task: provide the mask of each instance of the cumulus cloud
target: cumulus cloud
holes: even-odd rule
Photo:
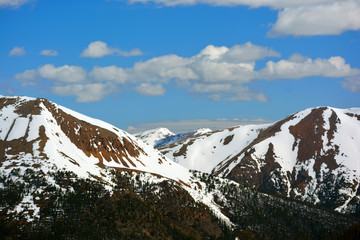
[[[271,49],[257,45],[252,44],[251,42],[247,42],[246,44],[240,45],[236,45],[229,49],[225,52],[224,53],[223,59],[230,63],[236,63],[253,62],[257,60],[266,58],[267,57],[279,57],[282,55],[281,54]]]
[[[37,85],[37,81],[36,81],[39,77],[38,71],[34,69],[30,70],[27,70],[22,73],[19,73],[14,76],[15,79],[20,81],[22,86],[33,86]]]
[[[38,70],[39,75],[43,78],[51,80],[56,80],[62,82],[69,82],[67,83],[76,82],[81,82],[85,80],[86,78],[86,70],[79,66],[72,66],[66,65],[59,67],[55,67],[54,65],[50,64],[46,64],[46,65],[40,67]]]
[[[112,81],[120,83],[125,83],[125,82],[127,78],[127,74],[125,70],[123,68],[113,65],[111,66],[103,67],[95,66],[91,72],[90,71],[90,76],[91,76],[95,79],[101,81]]]
[[[81,82],[85,80],[87,76],[86,70],[79,66],[71,66],[67,65],[56,67],[50,63],[45,65],[41,66],[36,69],[27,70],[22,73],[18,73],[13,77],[18,80],[23,81],[26,86],[26,81],[31,81],[35,80],[46,79],[66,83],[70,83]]]
[[[343,88],[347,89],[352,92],[359,93],[360,93],[360,73],[359,75],[352,77],[347,78],[343,81],[341,81]]]
[[[40,54],[46,56],[58,56],[58,52],[55,50],[47,49],[45,49],[41,51]]]
[[[349,30],[360,30],[360,0],[270,0],[186,0],[129,0],[130,3],[134,3],[139,2],[143,3],[150,2],[161,5],[166,6],[187,5],[206,4],[214,6],[225,6],[229,7],[240,6],[248,6],[252,8],[264,7],[268,7],[279,11],[277,20],[268,35],[272,37],[283,35],[308,36],[317,35],[336,35]]]
[[[199,78],[193,70],[189,67],[192,61],[188,59],[175,55],[164,55],[166,56],[156,57],[144,62],[139,62],[135,63],[133,68],[128,72],[131,74],[131,78],[136,81],[138,80],[147,81],[159,81],[165,83],[169,82],[172,79],[188,80],[189,79],[193,80]]]
[[[109,90],[110,86],[114,89],[129,89],[135,91],[140,95],[149,96],[160,96],[165,94],[167,86],[187,89],[191,95],[205,98],[212,101],[255,101],[266,102],[270,99],[263,93],[254,90],[251,85],[255,81],[265,80],[272,81],[282,79],[299,79],[310,77],[341,78],[343,87],[355,92],[359,91],[360,69],[353,68],[340,56],[313,59],[297,53],[286,59],[275,60],[281,56],[278,52],[269,48],[249,43],[237,45],[230,48],[223,46],[218,47],[211,45],[206,47],[196,55],[187,58],[175,55],[168,55],[155,57],[146,61],[137,62],[131,68],[124,68],[113,65],[109,66],[95,66],[92,70],[88,71],[79,66],[56,66],[48,64],[16,74],[14,78],[21,81],[23,86],[39,84],[41,79],[49,80],[55,94],[78,96],[78,101],[94,101],[106,96],[115,90]],[[263,68],[256,70],[256,62],[270,57]],[[94,96],[86,98],[84,92],[90,91]],[[101,90],[105,93],[100,94]]]
[[[20,73],[16,74],[14,78],[18,80],[24,80],[22,81],[31,80],[35,80],[38,76],[38,71],[33,69],[31,70],[27,70],[22,73]]]
[[[29,2],[34,1],[32,0],[0,0],[0,8],[10,7],[17,8]]]
[[[133,49],[132,51],[128,52],[120,50],[120,49],[108,47],[107,43],[106,42],[98,41],[94,41],[96,42],[91,42],[85,50],[84,49],[81,55],[82,57],[99,58],[103,57],[107,55],[116,55],[128,57],[131,56],[136,56],[143,55],[142,51],[138,49]]]
[[[248,87],[243,86],[239,85],[227,84],[196,84],[191,87],[190,91],[200,93],[207,93],[211,94],[207,96],[207,99],[214,101],[249,101],[254,100],[262,102],[267,102],[268,98],[264,94],[260,93],[255,93]]]
[[[19,47],[15,46],[9,53],[8,55],[11,56],[23,56],[26,54],[26,50],[25,52],[24,47]]]
[[[313,35],[337,35],[349,30],[360,30],[360,2],[358,1],[348,0],[350,1],[345,1],[333,2],[328,4],[313,6],[303,6],[295,8],[285,8],[279,12],[277,20],[269,34],[269,36],[287,35],[293,35],[297,36],[306,35],[310,36]]]
[[[79,102],[93,102],[98,101],[102,99],[107,96],[114,90],[113,87],[108,85],[109,84],[96,83],[93,83],[89,84],[77,84],[61,86],[53,86],[52,88],[52,92],[59,95],[64,96],[76,96],[76,101]]]
[[[147,83],[143,83],[135,87],[135,89],[140,95],[147,96],[161,96],[165,94],[166,90],[161,84],[155,84],[155,85]]]
[[[336,78],[348,77],[355,76],[360,74],[360,70],[352,68],[350,65],[345,63],[345,59],[339,56],[326,59],[318,58],[314,60],[310,58],[307,58],[298,54],[297,54],[286,60],[281,60],[277,62],[272,61],[268,61],[265,68],[259,71],[259,77],[263,79],[298,79],[313,76]]]

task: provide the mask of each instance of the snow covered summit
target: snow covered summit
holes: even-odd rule
[[[155,146],[158,141],[165,138],[170,136],[174,136],[175,134],[168,129],[166,128],[155,128],[157,129],[153,129],[145,131],[140,133],[134,134],[134,136],[146,143],[152,146]]]

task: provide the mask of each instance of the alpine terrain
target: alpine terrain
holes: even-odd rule
[[[197,130],[185,133],[173,134],[169,129],[165,128],[155,128],[157,129],[153,129],[145,131],[141,133],[135,134],[134,136],[148,144],[155,147],[155,148],[159,148],[164,146],[170,144],[180,141],[184,141],[184,140],[210,132],[211,132],[211,129],[205,128],[197,129]]]
[[[154,146],[158,143],[157,142],[167,137],[170,137],[176,135],[168,129],[166,128],[155,128],[157,129],[153,129],[145,131],[140,133],[134,134],[135,137],[152,146]]]
[[[360,146],[360,108],[344,109],[339,109],[328,107],[319,107],[301,111],[272,124],[240,126],[213,132],[162,147],[161,152],[178,163],[188,168],[211,173],[216,176],[224,177],[246,185],[288,197],[335,210],[339,212],[360,214]]]
[[[214,169],[212,174],[188,169],[162,155],[158,150],[125,132],[109,124],[83,115],[44,99],[0,96],[0,235],[5,239],[216,239],[319,239],[334,236],[360,222],[356,216],[336,212],[291,200],[283,196],[259,191],[241,183],[241,175],[236,172],[237,164],[249,159],[249,168],[241,168],[255,179],[260,177],[261,172],[250,172],[251,166],[265,167],[263,175],[276,180],[272,187],[287,186],[285,196],[299,196],[310,197],[313,192],[332,187],[330,179],[335,178],[334,184],[346,184],[334,189],[338,195],[319,196],[318,201],[329,199],[339,204],[338,212],[356,212],[357,200],[357,170],[345,161],[353,157],[338,141],[337,134],[342,132],[341,122],[357,123],[359,118],[355,110],[320,109],[322,116],[328,116],[327,111],[335,112],[337,117],[329,116],[335,122],[316,124],[318,132],[327,133],[319,140],[327,142],[322,146],[327,156],[335,156],[336,169],[331,163],[330,157],[322,159],[318,147],[310,152],[319,151],[315,159],[297,161],[287,180],[283,176],[285,163],[280,161],[285,155],[279,152],[275,141],[269,142],[264,156],[254,155],[251,148],[260,152],[263,140],[275,138],[284,131],[276,130],[299,124],[307,116],[299,113],[285,121],[264,128],[247,126],[249,147],[242,152],[224,148],[221,152],[227,151],[231,156],[220,161],[210,161],[211,167],[206,166],[208,172]],[[242,126],[185,140],[181,153],[187,153],[191,148],[190,142],[207,141],[218,134],[224,135],[211,149],[214,153],[218,150],[218,156],[222,147],[230,146],[241,137]],[[303,188],[307,195],[301,195],[301,184],[293,190],[288,190],[293,184],[290,180],[302,178],[306,181],[321,179],[320,186],[310,185]],[[294,133],[293,152],[301,149],[304,139],[301,129],[294,127],[290,131]],[[354,129],[349,134],[356,142],[359,137]],[[342,174],[343,180],[339,181],[336,174]],[[336,122],[337,131],[330,131]],[[318,173],[316,162],[321,161]],[[329,150],[337,144],[337,151]],[[280,166],[268,172],[273,165]],[[349,141],[347,150],[352,148]],[[349,173],[350,166],[354,171]]]

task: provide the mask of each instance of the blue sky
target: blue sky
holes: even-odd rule
[[[0,95],[24,95],[34,97],[43,97],[87,115],[104,120],[120,128],[134,132],[157,127],[167,127],[176,132],[186,131],[201,127],[219,128],[240,124],[274,121],[306,108],[320,106],[330,106],[339,108],[360,107],[360,0],[268,0],[134,0],[130,1],[94,0],[63,1],[25,0],[0,0]]]

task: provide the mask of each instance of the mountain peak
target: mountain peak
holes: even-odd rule
[[[148,144],[152,146],[155,146],[158,141],[164,138],[175,135],[175,134],[168,129],[167,128],[163,128],[159,127],[161,128],[152,129],[139,133],[135,134],[134,136]]]

